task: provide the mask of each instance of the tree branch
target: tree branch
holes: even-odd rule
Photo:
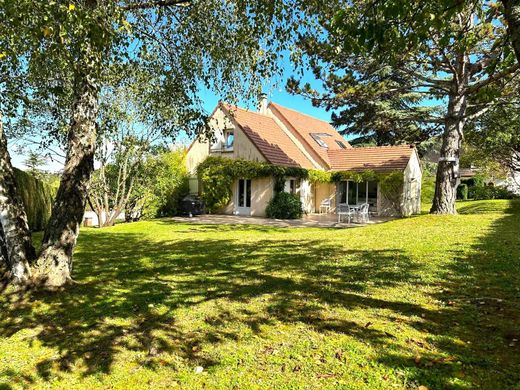
[[[126,5],[121,7],[122,10],[132,10],[147,9],[159,7],[178,6],[186,7],[191,4],[191,0],[158,0],[154,1],[151,1],[138,3],[134,3]]]
[[[517,63],[507,68],[502,71],[495,74],[491,75],[487,78],[471,85],[466,88],[465,94],[467,95],[472,94],[477,92],[481,89],[492,83],[501,79],[517,71],[520,67],[520,63]]]

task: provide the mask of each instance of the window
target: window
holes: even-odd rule
[[[377,207],[377,182],[373,181],[369,181],[367,184],[367,204],[368,202],[371,207]]]
[[[251,207],[251,180],[249,179],[239,179],[238,184],[238,207],[242,207],[247,208]]]
[[[285,186],[284,191],[293,194],[297,194],[299,191],[299,181],[300,180],[292,178],[294,179],[287,179],[285,183]]]
[[[320,147],[327,149],[328,147],[328,146],[322,139],[322,137],[330,136],[329,134],[323,133],[310,133],[311,137],[317,142]]]
[[[353,182],[354,181],[351,181],[347,182],[348,195],[347,202],[350,205],[356,205],[357,203],[357,183]]]
[[[229,130],[225,131],[225,145],[223,145],[227,148],[231,148],[233,147],[234,139],[234,134],[233,130]]]
[[[346,149],[346,145],[341,141],[336,140],[337,145],[341,148],[344,149]]]
[[[351,205],[355,205],[364,203],[368,203],[372,208],[377,207],[377,182],[374,181],[357,183],[353,181],[344,181],[339,183],[338,184],[338,191],[339,203],[345,203]]]

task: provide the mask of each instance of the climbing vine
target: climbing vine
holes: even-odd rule
[[[353,181],[357,182],[370,181],[378,181],[381,185],[381,190],[390,193],[394,193],[402,187],[403,173],[399,171],[394,171],[379,173],[369,170],[361,172],[345,171],[326,172],[318,170],[295,167],[285,167],[262,162],[258,162],[239,159],[233,159],[215,156],[210,156],[198,166],[197,173],[202,186],[202,198],[209,212],[214,212],[224,207],[230,202],[232,195],[232,186],[234,181],[239,178],[250,179],[273,176],[275,180],[275,192],[282,192],[286,178],[291,177],[308,180],[313,183],[331,183],[343,181]]]

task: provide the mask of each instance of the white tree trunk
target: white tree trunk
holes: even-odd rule
[[[31,277],[31,271],[30,264],[35,258],[35,251],[32,245],[31,235],[23,203],[18,191],[13,169],[7,147],[7,140],[3,131],[1,116],[0,117],[0,225],[3,235],[3,239],[7,253],[6,259],[8,270],[16,283],[27,283]]]
[[[86,205],[89,181],[94,168],[94,156],[96,140],[96,119],[98,110],[97,89],[92,83],[88,74],[83,76],[73,110],[73,119],[69,131],[67,157],[59,188],[48,225],[43,238],[42,252],[37,262],[38,278],[48,286],[61,286],[71,281],[72,263],[72,257]]]

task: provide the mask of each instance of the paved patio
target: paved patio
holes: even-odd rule
[[[376,224],[386,222],[393,219],[392,217],[383,217],[371,216],[370,221],[366,224],[361,224],[355,223],[347,224],[346,222],[338,223],[337,215],[333,214],[309,214],[300,219],[291,220],[277,219],[271,219],[259,217],[253,217],[233,215],[220,215],[206,214],[197,216],[191,218],[187,217],[172,217],[173,220],[179,222],[201,224],[224,224],[257,225],[279,227],[311,227],[334,228],[351,228],[362,227],[371,224]]]

